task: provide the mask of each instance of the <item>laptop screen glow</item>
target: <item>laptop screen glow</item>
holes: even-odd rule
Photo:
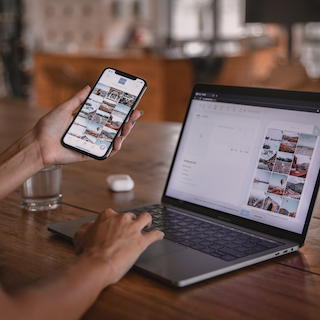
[[[267,103],[263,106],[256,106],[250,103],[224,102],[212,93],[196,92],[192,101],[166,191],[166,196],[214,209],[300,234],[302,233],[320,166],[320,113],[288,110],[284,102],[281,109]]]

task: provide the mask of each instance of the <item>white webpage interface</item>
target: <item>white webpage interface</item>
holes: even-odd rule
[[[119,130],[134,105],[137,98],[144,86],[145,82],[141,79],[132,80],[118,74],[112,69],[106,69],[96,85],[93,89],[90,95],[84,103],[80,111],[68,131],[63,140],[65,144],[72,146],[89,153],[100,157],[104,156],[112,146],[112,142],[116,137]]]
[[[297,233],[302,233],[305,221],[320,165],[319,137],[320,131],[317,126],[320,122],[320,115],[313,113],[209,101],[193,100],[191,104],[188,116],[166,192],[167,196],[228,213]]]

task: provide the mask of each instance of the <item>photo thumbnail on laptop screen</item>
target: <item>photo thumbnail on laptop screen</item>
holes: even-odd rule
[[[196,92],[191,103],[189,112],[165,195],[174,198],[194,204],[228,213],[296,233],[302,233],[320,166],[319,134],[320,114],[309,112],[258,106],[246,104],[220,102],[219,99],[203,99],[208,93]]]
[[[113,69],[106,69],[84,104],[71,127],[64,138],[64,143],[78,148],[97,156],[103,156],[107,151],[120,128],[128,115],[145,83],[140,79],[133,80],[116,74]]]

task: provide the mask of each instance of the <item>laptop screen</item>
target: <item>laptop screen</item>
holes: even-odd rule
[[[200,86],[193,93],[187,116],[167,185],[165,195],[185,202],[220,211],[299,234],[302,233],[318,176],[320,165],[320,113],[320,102],[305,101],[259,96],[247,96],[225,92],[221,93],[217,85],[214,92],[202,91]]]

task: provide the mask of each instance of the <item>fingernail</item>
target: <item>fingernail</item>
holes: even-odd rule
[[[132,127],[130,128],[133,128],[136,123],[136,120],[133,120],[132,123]]]
[[[122,146],[122,145],[124,138],[122,135],[121,140],[120,146]]]
[[[89,86],[90,85],[86,85],[82,90],[84,90],[88,88]]]
[[[144,113],[144,111],[143,110],[139,110],[140,114],[141,117]]]
[[[165,237],[165,234],[162,232],[163,237]]]

